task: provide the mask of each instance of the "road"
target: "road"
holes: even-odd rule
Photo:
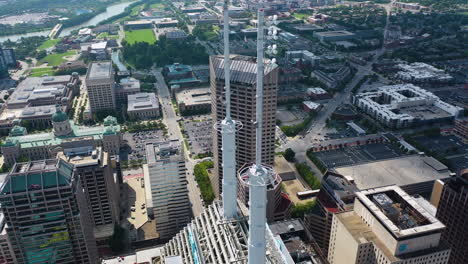
[[[199,216],[204,209],[203,203],[201,199],[201,195],[193,174],[193,169],[197,162],[189,157],[190,150],[187,149],[184,144],[184,139],[179,127],[177,120],[180,118],[175,112],[171,100],[170,92],[165,82],[160,69],[156,69],[152,71],[157,81],[157,88],[158,94],[161,104],[163,111],[163,122],[166,126],[168,130],[169,138],[172,139],[178,139],[184,147],[185,151],[184,152],[186,164],[187,172],[187,179],[188,183],[187,186],[189,193],[189,198],[191,202],[192,206],[192,210],[194,217]]]
[[[383,44],[382,47],[375,52],[375,55],[371,61],[364,66],[353,64],[353,65],[357,70],[357,72],[353,78],[340,93],[335,94],[334,98],[329,101],[329,103],[324,106],[310,126],[306,130],[305,135],[298,138],[290,139],[287,143],[282,146],[282,149],[290,148],[294,150],[296,154],[296,159],[300,162],[304,162],[308,164],[317,175],[321,176],[322,174],[311,161],[307,158],[306,153],[307,149],[311,147],[315,141],[315,139],[319,139],[326,125],[326,121],[337,108],[341,105],[350,102],[351,96],[351,92],[354,86],[366,75],[374,73],[371,68],[373,63],[385,52],[385,48]],[[393,1],[387,5],[383,5],[387,13],[386,23],[384,33],[384,38],[386,35],[387,29],[390,22],[389,19]],[[322,145],[329,144],[326,142],[322,142]]]

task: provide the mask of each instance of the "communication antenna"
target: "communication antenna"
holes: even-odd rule
[[[223,213],[225,219],[233,219],[237,214],[237,181],[236,177],[235,144],[235,132],[242,127],[241,122],[232,120],[231,115],[231,101],[230,78],[230,60],[229,37],[229,0],[225,0],[223,7],[223,24],[224,58],[225,100],[226,117],[219,124],[219,122],[214,125],[215,130],[220,131],[222,136],[222,171],[223,169],[222,190]]]
[[[267,186],[275,181],[275,174],[271,167],[262,165],[262,141],[263,107],[263,88],[264,66],[264,9],[259,6],[258,13],[257,46],[257,64],[256,87],[256,119],[254,123],[256,130],[255,159],[255,163],[240,172],[239,179],[249,186],[249,228],[248,251],[248,264],[264,264],[266,261],[266,216],[267,194]],[[275,39],[276,35],[274,28],[268,29],[268,38]],[[267,53],[276,54],[276,45],[272,45],[267,47]],[[274,24],[277,16],[274,16],[269,23]],[[270,61],[275,64],[275,59]]]

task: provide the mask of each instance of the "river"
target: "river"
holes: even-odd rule
[[[89,20],[83,23],[76,26],[68,27],[63,29],[59,35],[60,37],[68,35],[72,32],[71,31],[85,27],[98,25],[98,23],[111,17],[119,14],[123,12],[127,6],[128,6],[133,2],[125,2],[116,4],[107,7],[106,11],[97,15]],[[9,39],[12,41],[16,41],[22,37],[43,36],[47,37],[51,30],[47,30],[43,31],[35,32],[20,34],[5,36],[0,36],[0,42],[3,42]]]

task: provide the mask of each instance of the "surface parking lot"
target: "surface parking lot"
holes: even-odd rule
[[[370,144],[358,146],[354,146],[341,149],[337,149],[324,151],[313,153],[329,168],[347,166],[366,162],[375,161],[399,157],[403,155],[403,152],[397,147],[390,144],[382,143],[377,143],[373,144]]]
[[[125,142],[126,142],[130,149],[127,149],[121,153],[122,160],[137,160],[141,159],[146,160],[146,156],[145,145],[146,142],[152,142],[164,140],[167,138],[164,135],[162,130],[150,130],[148,131],[143,131],[131,133],[127,132],[123,134],[123,138]]]
[[[182,125],[185,132],[186,138],[187,136],[187,141],[190,147],[191,155],[195,155],[207,153],[212,152],[212,143],[213,125],[213,121],[210,119],[203,119],[201,120],[188,120],[182,121]]]
[[[432,151],[441,155],[454,155],[464,153],[468,153],[468,145],[464,144],[459,138],[453,135],[447,136],[432,136],[430,137],[426,136],[422,136],[412,137],[419,143]]]

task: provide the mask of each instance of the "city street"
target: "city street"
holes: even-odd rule
[[[187,179],[188,183],[187,186],[189,193],[189,198],[191,202],[192,206],[192,210],[194,217],[199,216],[203,210],[203,203],[201,199],[201,195],[195,180],[193,173],[193,169],[197,162],[189,157],[189,150],[185,147],[184,143],[184,139],[177,122],[178,118],[172,106],[170,92],[167,86],[161,73],[161,69],[156,69],[152,72],[156,78],[157,82],[157,89],[159,98],[163,112],[163,123],[167,126],[169,138],[172,139],[178,139],[184,147],[185,151],[185,156],[187,172]]]

